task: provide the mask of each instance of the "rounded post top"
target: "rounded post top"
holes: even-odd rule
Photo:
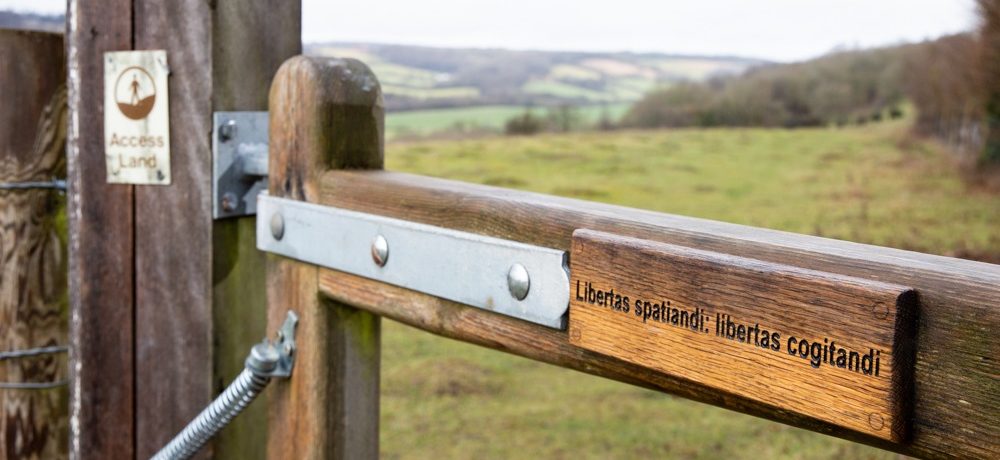
[[[383,107],[384,103],[380,83],[372,70],[362,61],[351,58],[319,57],[299,55],[285,61],[277,72],[272,84],[271,99],[275,98],[275,90],[281,90],[279,86],[296,85],[315,85],[315,96],[322,98],[322,102],[357,106]]]
[[[384,156],[384,103],[380,85],[377,78],[368,66],[358,60],[323,57],[297,56],[286,61],[279,69],[273,81],[270,94],[269,192],[274,195],[314,202],[318,197],[318,177],[325,171],[333,169],[382,169]]]

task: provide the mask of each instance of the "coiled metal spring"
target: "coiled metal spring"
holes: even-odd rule
[[[254,346],[246,360],[244,369],[234,381],[219,396],[164,447],[152,457],[152,460],[178,460],[190,458],[213,437],[239,414],[262,392],[273,377],[289,377],[293,363],[294,343],[294,329],[297,318],[291,310],[279,334],[279,341],[276,345],[265,341]]]
[[[249,369],[244,369],[229,387],[207,408],[202,412],[179,434],[153,457],[153,460],[170,460],[190,458],[237,415],[245,409],[269,383],[271,377],[258,375]]]

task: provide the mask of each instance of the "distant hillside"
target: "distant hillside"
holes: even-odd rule
[[[8,10],[0,10],[0,28],[11,29],[38,30],[46,31],[50,32],[63,33],[65,28],[65,20],[63,15],[44,15],[25,13],[20,13]]]
[[[901,117],[904,98],[904,82],[908,72],[904,68],[907,55],[924,45],[900,45],[891,47],[838,52],[807,61],[789,64],[761,66],[739,75],[716,79],[706,82],[680,85],[651,92],[633,106],[621,123],[632,127],[741,126],[798,127],[879,121],[886,117]]]
[[[661,54],[556,52],[481,49],[437,48],[397,45],[350,43],[306,45],[306,54],[359,58],[373,68],[381,83],[389,110],[399,110],[488,105],[524,105],[547,106],[562,104],[593,104],[631,102],[639,99],[649,90],[682,82],[699,82],[717,76],[737,74],[753,66],[766,63],[760,60],[730,57],[685,56]]]

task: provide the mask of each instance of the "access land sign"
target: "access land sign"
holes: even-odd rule
[[[107,170],[108,183],[155,184],[165,185],[170,184],[170,142],[167,53],[162,50],[108,52],[104,54],[105,96],[104,112],[105,128],[105,151]]]
[[[569,328],[570,340],[574,345],[791,411],[891,441],[906,439],[909,403],[911,399],[917,294],[907,287],[588,230],[576,230],[572,243]]]

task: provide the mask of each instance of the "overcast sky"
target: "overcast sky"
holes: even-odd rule
[[[864,47],[922,40],[974,27],[974,0],[536,0],[375,0],[357,1],[303,0],[303,40],[307,43],[326,41],[365,41],[439,46],[594,51],[651,51],[692,54],[726,54],[786,61],[815,57],[837,47]],[[0,6],[24,11],[59,12],[65,8],[65,0],[0,0]]]

